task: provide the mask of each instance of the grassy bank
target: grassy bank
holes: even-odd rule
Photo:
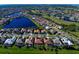
[[[43,27],[39,24],[33,20],[31,20],[39,29],[43,29]]]
[[[20,48],[14,47],[6,49],[2,47],[0,47],[0,54],[55,54],[56,53],[54,49],[52,50],[54,51],[48,50],[46,51],[37,49],[29,48],[27,49],[26,47]],[[79,51],[75,50],[71,50],[63,49],[62,50],[58,50],[58,54],[79,54]]]

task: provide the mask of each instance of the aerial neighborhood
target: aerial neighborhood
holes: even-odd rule
[[[75,53],[79,53],[79,6],[71,5],[2,5],[4,6],[0,6],[0,51],[2,48],[2,51],[0,53],[54,53],[58,54],[58,53],[62,54],[63,53],[73,53],[71,54]],[[6,48],[10,50],[7,52]],[[13,51],[11,50],[12,48],[13,50]],[[15,50],[16,48],[17,50],[17,51]],[[6,51],[3,51],[4,50]],[[22,52],[19,52],[20,51]]]

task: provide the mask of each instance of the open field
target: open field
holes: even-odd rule
[[[11,48],[6,49],[2,47],[0,49],[0,54],[55,54],[55,50],[53,48],[53,51],[49,50],[46,51],[42,50],[35,49],[31,48],[28,48],[28,49],[24,47],[22,48],[13,47]],[[63,50],[59,50],[58,53],[59,54],[75,54],[73,53],[78,54],[79,54],[79,51],[75,50],[71,50],[61,49]]]

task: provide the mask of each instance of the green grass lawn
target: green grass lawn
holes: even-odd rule
[[[39,29],[43,29],[43,27],[39,24],[33,20],[31,20]]]
[[[70,33],[78,38],[79,38],[79,32],[70,32]]]
[[[43,15],[43,17],[49,19],[58,24],[63,25],[61,24],[65,25],[69,25],[74,24],[78,26],[79,26],[79,22],[71,22],[62,20],[55,17],[54,16],[50,16],[50,17],[47,15]]]
[[[50,17],[51,20],[59,24],[69,25],[74,24],[78,26],[79,26],[79,22],[72,22],[66,21],[59,19],[56,18],[52,16],[53,17]]]
[[[0,47],[0,54],[55,54],[55,53],[54,49],[53,51],[49,50],[46,51],[37,49],[29,48],[28,49],[24,47],[22,48],[13,47],[11,48],[5,49],[7,48]],[[59,54],[79,54],[79,51],[75,50],[71,50],[61,49],[63,50],[59,50],[58,53]]]

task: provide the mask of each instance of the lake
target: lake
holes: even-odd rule
[[[11,21],[11,22],[4,26],[4,28],[37,28],[37,26],[29,19],[25,17],[18,17],[20,18],[16,18]]]

